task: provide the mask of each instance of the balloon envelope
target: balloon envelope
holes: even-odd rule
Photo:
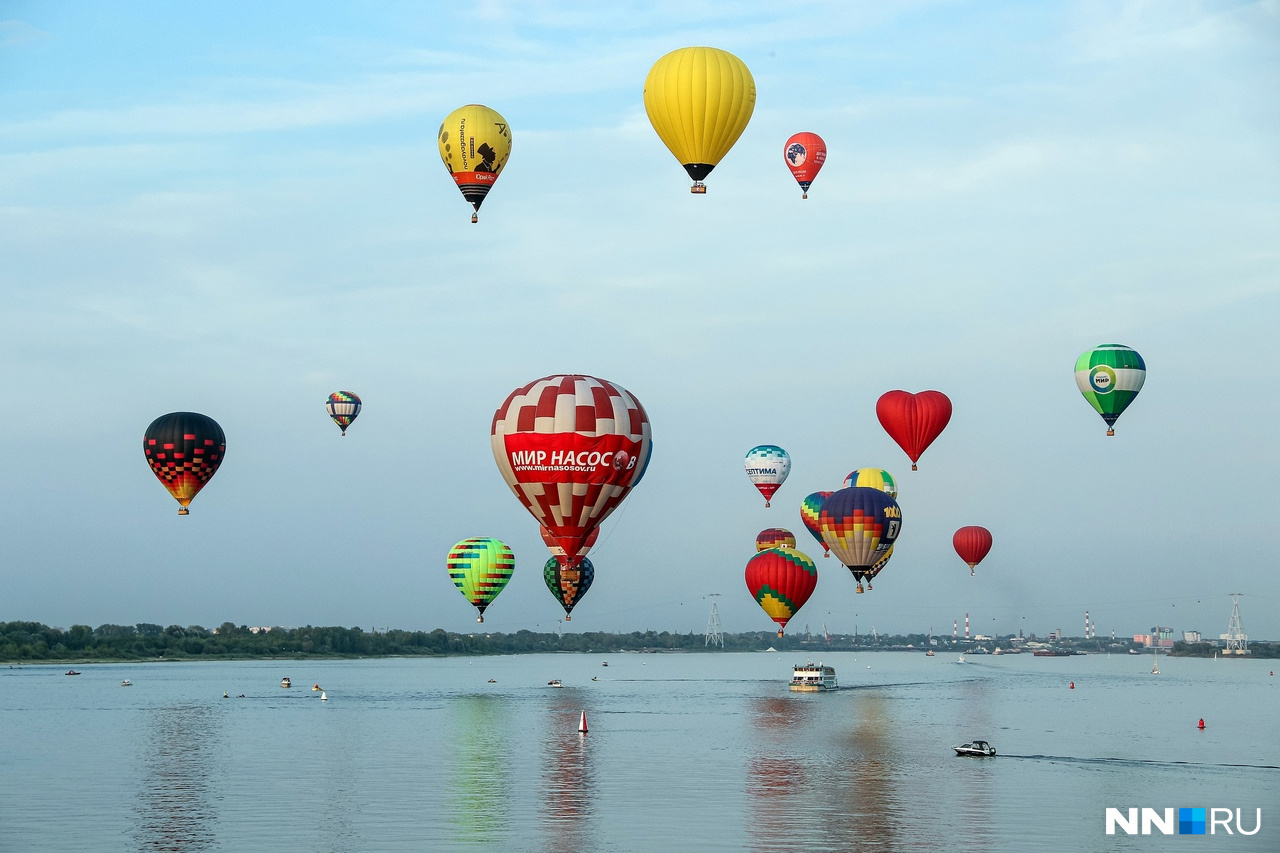
[[[824,558],[829,557],[829,549],[822,535],[820,520],[821,507],[827,498],[835,492],[829,491],[820,491],[807,495],[800,504],[800,515],[804,526],[823,548],[824,552]]]
[[[825,143],[819,135],[808,132],[801,132],[789,137],[784,146],[784,161],[802,190],[802,198],[807,198],[807,191],[825,162],[827,151]]]
[[[796,545],[795,536],[789,530],[774,527],[763,530],[756,536],[756,544],[757,552],[774,547],[786,547],[794,549]]]
[[[566,568],[558,558],[553,556],[544,565],[543,578],[548,588],[565,610],[567,621],[571,619],[571,611],[586,593],[594,580],[594,568],[590,559],[582,558],[576,567]]]
[[[471,203],[477,212],[490,190],[496,182],[510,155],[512,143],[510,127],[499,113],[484,105],[472,104],[455,109],[443,121],[437,135],[438,148],[442,160],[465,200]],[[478,218],[473,214],[472,222]]]
[[[815,564],[808,556],[793,548],[769,548],[759,552],[747,562],[745,574],[747,588],[753,597],[770,618],[779,624],[779,637],[788,622],[812,595],[817,583],[817,572]]]
[[[188,515],[191,501],[217,471],[225,455],[225,435],[216,421],[205,415],[192,412],[174,412],[159,417],[149,425],[144,434],[144,454],[153,473],[180,505],[179,515]]]
[[[960,558],[966,562],[971,569],[971,575],[975,573],[975,566],[982,561],[991,549],[993,542],[991,533],[986,528],[979,526],[966,526],[957,530],[953,536],[953,546]]]
[[[819,515],[824,539],[837,558],[857,575],[865,575],[866,571],[880,560],[897,539],[901,529],[902,516],[898,504],[886,492],[866,487],[850,487],[836,492],[826,499]]]
[[[585,375],[554,375],[535,380],[513,391],[495,413],[491,426],[491,448],[501,475],[523,505],[554,538],[567,555],[565,564],[573,566],[592,531],[620,504],[644,475],[652,447],[649,419],[639,401],[625,389],[609,381]]]
[[[1145,364],[1141,356],[1134,350],[1126,346],[1117,344],[1104,344],[1080,355],[1075,366],[1075,376],[1078,387],[1084,397],[1106,422],[1108,435],[1114,435],[1114,423],[1136,397],[1145,382]]]
[[[447,567],[450,577],[461,592],[479,611],[478,623],[484,621],[483,615],[486,609],[509,582],[515,563],[513,552],[505,543],[497,539],[485,537],[463,539],[452,547],[447,558]]]
[[[877,417],[885,430],[906,453],[912,462],[912,470],[917,470],[916,462],[927,447],[934,441],[947,425],[952,413],[952,404],[945,394],[933,390],[912,394],[899,389],[885,393],[878,399],[876,409]]]
[[[785,481],[790,472],[791,462],[789,454],[780,447],[773,445],[759,445],[748,451],[744,461],[745,470],[749,479],[766,499],[766,507],[770,506],[770,500]]]
[[[361,400],[355,393],[348,391],[337,391],[330,394],[326,403],[326,409],[329,415],[340,428],[342,436],[345,436],[346,430],[358,416],[362,406]]]
[[[896,481],[889,472],[878,468],[862,468],[854,470],[847,475],[843,483],[843,487],[859,486],[875,488],[885,492],[896,500],[898,493],[898,487]]]
[[[556,539],[545,527],[540,526],[540,534],[549,551],[553,557],[565,557],[565,552]],[[597,541],[600,529],[597,527],[592,530],[577,553],[577,557],[585,557]]]
[[[686,47],[667,53],[653,65],[645,80],[643,99],[647,115],[656,133],[695,182],[693,192],[706,191],[701,182],[727,153],[743,132],[753,112],[756,95],[755,83],[745,63],[733,54],[712,47]]]

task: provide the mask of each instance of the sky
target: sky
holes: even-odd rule
[[[456,631],[705,631],[713,601],[726,631],[772,630],[742,577],[761,528],[787,526],[820,567],[818,589],[787,630],[948,633],[968,612],[973,631],[1082,634],[1088,609],[1100,635],[1128,636],[1162,624],[1215,637],[1226,630],[1236,591],[1249,637],[1280,639],[1277,503],[1280,340],[1280,2],[1269,2],[463,3],[0,3],[0,359],[10,404],[0,426],[0,619],[70,624],[330,625]],[[501,481],[489,447],[490,418],[512,389],[551,373],[589,373],[626,387],[648,410],[655,446],[646,477],[602,527],[593,586],[567,623],[540,576],[547,555],[535,522]],[[739,55],[754,75],[758,98],[749,126],[697,195],[647,122],[641,95],[646,71],[662,54],[687,45],[713,45]],[[892,561],[865,596],[799,524],[798,502],[858,467],[884,467],[899,479],[903,526]],[[154,417],[183,409],[213,416],[227,433],[226,461],[185,518],[145,465],[140,437]],[[467,102],[493,106],[512,126],[513,154],[474,225],[433,141],[442,117]],[[1135,347],[1146,360],[1148,382],[1111,437],[1073,383],[1076,356],[1110,341]],[[498,536],[516,551],[516,573],[481,625],[444,570],[450,545],[469,536]],[[877,397],[897,388],[946,392],[955,415],[915,471],[874,417]],[[744,452],[762,442],[787,448],[794,468],[768,510],[743,473]],[[830,154],[806,201],[782,162],[783,141],[798,130],[820,133]],[[984,524],[996,543],[974,578],[951,548],[954,529]],[[359,393],[365,408],[345,439],[326,415],[323,401],[339,388]]]

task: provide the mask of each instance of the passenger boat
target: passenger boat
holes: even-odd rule
[[[996,755],[996,749],[987,742],[982,740],[976,740],[972,742],[953,747],[958,756],[979,756],[992,757]]]
[[[837,689],[837,682],[834,668],[820,664],[807,663],[803,665],[796,665],[793,669],[793,677],[790,683],[790,690],[796,692],[819,692]]]
[[[291,688],[291,682],[288,677],[283,677],[281,683],[281,688]]]

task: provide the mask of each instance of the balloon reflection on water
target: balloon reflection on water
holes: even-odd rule
[[[210,771],[221,751],[221,716],[205,704],[156,707],[148,725],[142,778],[134,811],[137,817],[134,839],[139,850],[197,851],[215,848],[217,840],[214,830],[218,822],[217,805],[220,795],[211,781],[218,775]]]
[[[496,843],[503,838],[509,804],[509,765],[514,749],[510,734],[514,726],[506,698],[498,696],[470,695],[459,697],[453,702],[455,756],[449,764],[451,779],[446,788],[454,838],[480,843]]]
[[[594,734],[582,734],[577,731],[577,722],[582,711],[592,716],[593,706],[582,707],[583,700],[578,691],[570,690],[549,705],[545,716],[544,731],[542,784],[540,816],[549,850],[570,853],[592,849],[592,819],[596,809],[595,797],[596,785],[591,749]]]

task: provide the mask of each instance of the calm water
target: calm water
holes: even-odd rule
[[[843,688],[830,694],[790,694],[785,685],[800,654],[575,655],[323,662],[169,663],[83,666],[81,677],[65,677],[65,665],[0,669],[0,850],[442,850],[619,851],[642,850],[1146,850],[1185,849],[1280,850],[1280,679],[1268,675],[1278,662],[1162,659],[1162,675],[1152,676],[1149,657],[970,657],[965,665],[943,653],[825,654]],[[1261,807],[1263,830],[1253,837],[1107,837],[1103,818],[1106,806],[1245,808],[1247,829]],[[989,739],[1001,753],[994,759],[956,759],[949,746],[975,737]],[[584,739],[575,729],[583,709],[591,730]],[[328,702],[309,688],[323,685]]]

